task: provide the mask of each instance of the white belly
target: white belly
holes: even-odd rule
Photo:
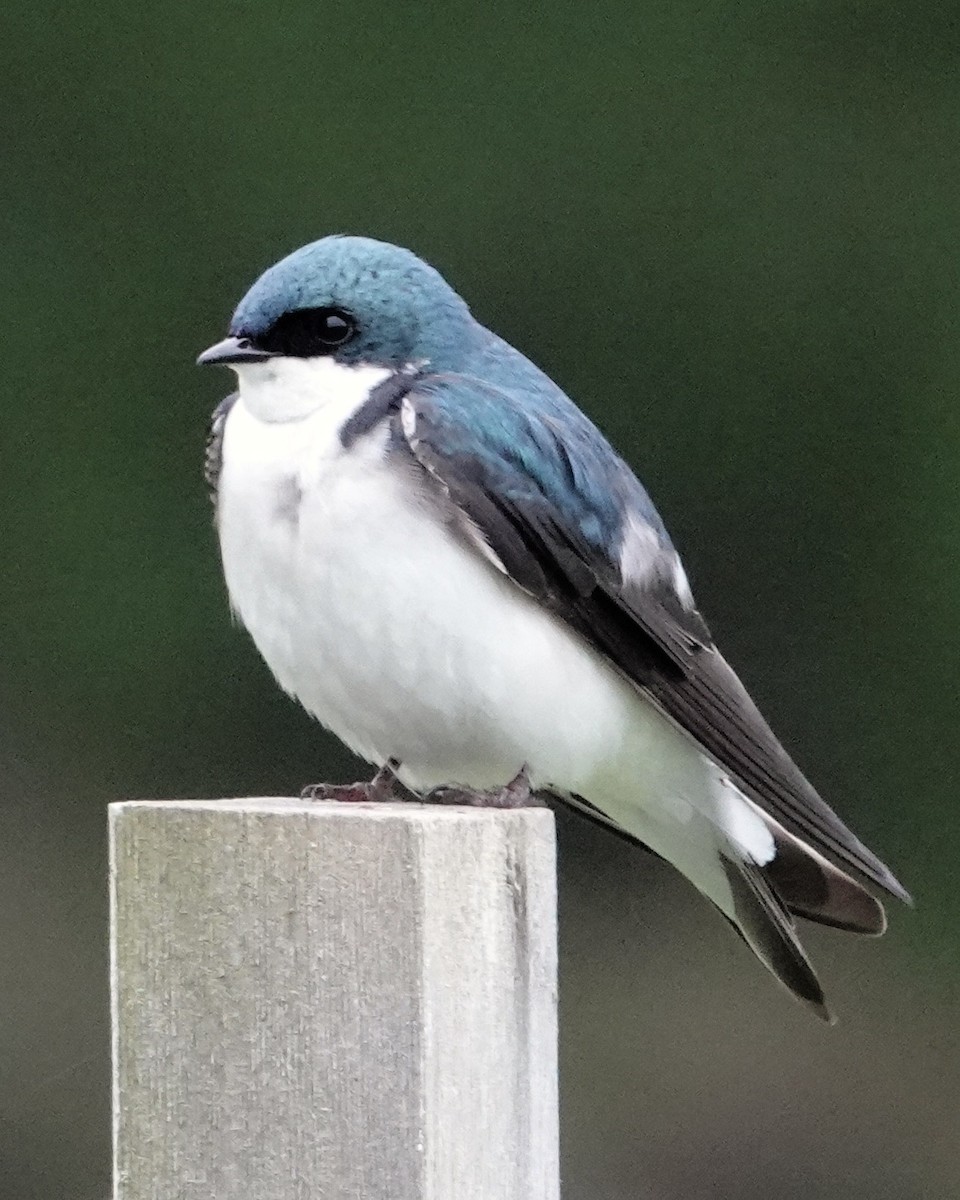
[[[481,788],[502,785],[527,763],[535,783],[585,795],[714,895],[726,884],[706,878],[718,825],[730,827],[722,806],[747,807],[691,742],[566,626],[540,607],[444,522],[419,467],[386,459],[386,429],[365,435],[344,452],[337,433],[352,405],[327,404],[300,420],[264,421],[242,392],[226,421],[219,493],[219,526],[223,564],[231,604],[283,688],[358,754],[376,764],[397,757],[404,782],[418,790],[453,781]],[[768,836],[757,818],[749,837]]]
[[[226,420],[219,518],[224,571],[232,605],[282,686],[356,752],[377,764],[395,756],[404,764],[404,777],[421,787],[454,780],[483,787],[504,782],[527,761],[541,781],[574,788],[618,758],[629,711],[638,708],[638,697],[580,641],[443,523],[422,490],[420,470],[403,471],[385,460],[385,430],[374,431],[345,452],[322,412],[295,423],[258,422],[240,399]]]

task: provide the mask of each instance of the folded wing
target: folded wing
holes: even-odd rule
[[[560,392],[535,398],[508,393],[469,376],[449,375],[422,379],[402,399],[394,436],[443,487],[460,517],[463,533],[518,584],[583,636],[723,768],[771,821],[774,828],[836,858],[900,899],[910,899],[890,870],[843,824],[796,767],[715,645],[688,592],[676,553],[643,487],[592,424]]]

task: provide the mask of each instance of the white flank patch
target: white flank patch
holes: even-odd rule
[[[650,525],[631,512],[627,517],[620,558],[620,572],[623,580],[642,586],[648,582],[651,577],[659,573],[663,563],[664,551],[655,532]]]
[[[674,550],[665,549],[661,544],[653,528],[632,512],[627,517],[619,563],[621,576],[624,581],[642,587],[657,579],[672,587],[682,606],[688,610],[694,608],[695,604],[689,582],[679,557]]]
[[[679,556],[675,554],[673,568],[673,583],[674,589],[683,607],[688,610],[695,608],[695,601],[689,581]]]
[[[773,835],[765,820],[756,807],[729,778],[721,774],[720,823],[731,840],[756,864],[762,866],[774,859],[776,849]]]

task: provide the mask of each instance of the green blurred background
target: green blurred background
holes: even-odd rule
[[[318,777],[351,778],[357,765],[278,691],[245,636],[229,624],[200,466],[205,420],[229,380],[194,370],[194,354],[221,335],[233,304],[260,270],[293,247],[330,231],[363,232],[411,246],[447,274],[482,318],[537,360],[600,422],[647,482],[676,538],[713,629],[777,729],[827,797],[916,893],[916,911],[894,910],[890,934],[877,944],[811,930],[807,939],[842,1022],[827,1030],[782,994],[704,902],[666,867],[568,819],[560,819],[564,1200],[944,1199],[960,1194],[958,697],[960,370],[960,23],[955,2],[872,0],[687,0],[415,5],[155,1],[148,5],[7,0],[0,15],[0,302],[4,535],[0,680],[0,1197],[104,1200],[109,1164],[105,805],[115,798],[289,792]]]

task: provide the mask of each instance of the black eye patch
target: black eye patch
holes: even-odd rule
[[[250,339],[257,348],[274,354],[292,357],[311,357],[330,354],[353,338],[357,331],[357,324],[353,316],[344,310],[331,307],[321,307],[296,310],[282,314],[265,333]]]

